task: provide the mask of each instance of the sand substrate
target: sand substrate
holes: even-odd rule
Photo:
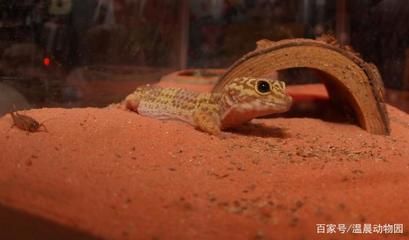
[[[0,239],[39,239],[130,239],[378,239],[402,239],[408,237],[409,217],[409,115],[388,105],[392,132],[390,136],[371,135],[354,124],[330,122],[319,119],[298,117],[286,118],[258,119],[229,133],[222,139],[196,130],[181,122],[156,120],[118,109],[79,108],[73,109],[50,108],[29,110],[24,113],[44,122],[49,131],[29,134],[11,126],[10,115],[0,118]],[[317,234],[317,224],[404,224],[404,234]]]

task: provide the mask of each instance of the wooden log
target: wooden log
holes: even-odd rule
[[[317,70],[326,76],[323,81],[327,88],[331,99],[339,102],[345,106],[349,106],[353,110],[359,125],[364,129],[373,134],[390,135],[389,118],[385,107],[384,98],[384,89],[382,79],[375,65],[368,63],[361,59],[359,55],[348,47],[345,47],[338,44],[333,37],[325,35],[316,40],[308,39],[291,39],[274,42],[267,40],[261,40],[257,42],[257,49],[245,55],[231,66],[214,87],[213,91],[218,92],[229,81],[238,77],[245,76],[262,77],[272,72],[292,68],[309,68]]]

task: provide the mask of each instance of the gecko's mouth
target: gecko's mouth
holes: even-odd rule
[[[276,106],[275,104],[275,109],[273,113],[281,113],[286,112],[290,109],[291,105],[289,104],[277,104]]]
[[[290,104],[283,102],[279,102],[281,103],[274,103],[263,109],[261,109],[261,108],[255,111],[256,113],[254,117],[263,117],[268,116],[274,114],[278,114],[287,112],[291,107],[291,102]]]
[[[292,103],[292,97],[288,96],[286,96],[281,99],[275,101],[269,102],[259,102],[253,105],[253,109],[257,116],[256,117],[266,116],[271,114],[282,113],[286,112],[291,109]]]

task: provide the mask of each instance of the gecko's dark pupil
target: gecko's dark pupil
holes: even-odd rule
[[[257,90],[262,93],[265,93],[270,91],[270,86],[268,82],[264,81],[259,81],[257,84]]]

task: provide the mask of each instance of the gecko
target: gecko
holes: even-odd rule
[[[234,79],[225,85],[220,92],[201,93],[179,88],[165,88],[146,86],[137,88],[134,92],[127,96],[121,105],[127,109],[136,112],[141,115],[151,117],[158,119],[171,119],[183,121],[195,127],[200,130],[213,135],[219,135],[222,130],[234,128],[255,118],[272,114],[285,112],[290,109],[292,102],[292,97],[287,94],[284,81],[263,78],[243,77],[239,77]]]

